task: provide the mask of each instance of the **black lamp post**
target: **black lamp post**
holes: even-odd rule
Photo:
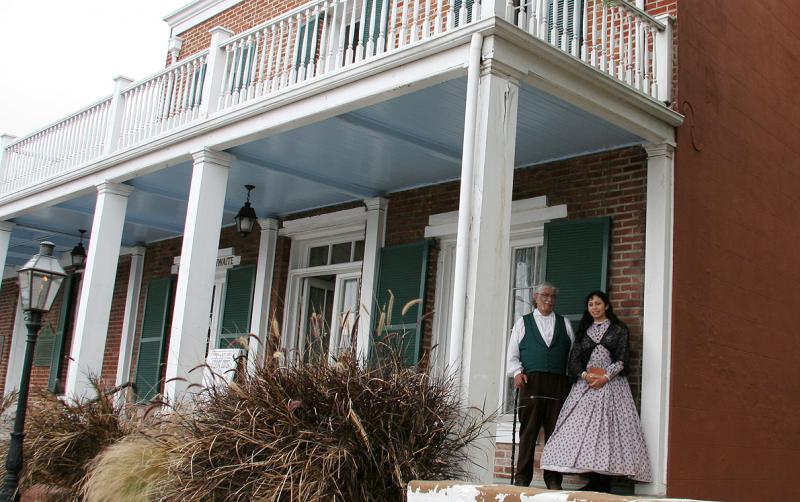
[[[66,274],[57,259],[53,256],[54,244],[50,242],[41,242],[38,254],[34,255],[18,272],[20,296],[20,306],[24,313],[27,330],[26,347],[17,403],[17,409],[6,461],[6,475],[3,486],[2,497],[5,502],[16,502],[21,498],[18,492],[19,476],[23,461],[23,438],[31,370],[36,342],[43,314],[49,311]]]
[[[247,192],[247,200],[236,216],[235,219],[238,233],[243,237],[246,237],[253,229],[257,221],[257,217],[254,208],[251,207],[250,200],[250,192],[256,187],[253,185],[245,185]]]
[[[76,268],[80,268],[84,266],[86,260],[87,254],[82,242],[86,231],[85,229],[80,229],[79,231],[81,235],[79,243],[74,247],[70,253],[71,257],[72,265]]]

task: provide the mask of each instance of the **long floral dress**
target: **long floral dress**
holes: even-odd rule
[[[613,362],[610,352],[599,343],[611,323],[607,320],[599,324],[593,324],[586,333],[597,346],[592,351],[587,367],[603,368],[612,379],[600,389],[593,389],[582,379],[577,380],[562,408],[554,431],[544,448],[541,458],[541,469],[570,473],[595,472],[608,475],[626,476],[636,481],[647,482],[652,480],[649,460],[638,414],[626,378],[619,374],[624,364],[620,361]]]

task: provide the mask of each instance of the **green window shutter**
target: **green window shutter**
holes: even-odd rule
[[[461,0],[454,0],[453,5],[454,16],[455,22],[455,26],[459,26],[460,18],[460,12],[463,1]],[[467,14],[467,23],[472,22],[472,13],[474,2],[474,0],[467,0],[466,4]]]
[[[313,14],[310,19],[309,23],[303,24],[299,27],[297,39],[295,66],[299,75],[302,68],[312,62],[312,58],[316,58],[317,54],[317,47],[311,47],[312,43],[314,39],[312,30],[307,30],[307,26],[317,26],[317,46],[321,45],[321,31],[324,21],[325,16],[321,12],[318,22]],[[306,75],[307,79],[312,75]],[[302,49],[305,43],[305,50]]]
[[[556,26],[557,40],[549,40],[553,45],[560,45],[560,39],[565,30],[564,23],[563,9],[565,0],[548,0],[547,40],[549,38],[553,28],[553,18],[559,19]],[[568,5],[567,21],[566,31],[568,43],[571,44],[571,40],[574,34],[574,14],[575,0],[566,0]],[[579,19],[579,30],[582,30],[582,19]],[[554,12],[554,8],[558,9],[557,17]],[[579,32],[579,44],[582,38]],[[580,15],[582,17],[582,4]],[[566,48],[569,50],[570,45]]]
[[[232,268],[227,271],[227,276],[220,331],[217,341],[217,348],[232,348],[236,338],[249,335],[255,279],[255,265]]]
[[[365,25],[362,30],[361,35],[365,49],[370,38],[376,45],[380,34],[381,17],[386,18],[388,17],[388,3],[385,4],[386,0],[368,0],[366,4]],[[374,25],[368,30],[370,22],[372,18],[372,14],[373,4],[378,9],[376,13]],[[367,32],[371,30],[371,34]]]
[[[422,336],[422,317],[424,309],[429,243],[424,240],[415,243],[384,247],[381,251],[377,296],[378,310],[374,317],[376,324],[382,312],[385,312],[385,325],[381,331],[375,334],[376,339],[373,348],[373,357],[381,357],[386,350],[398,350],[405,365],[414,365],[419,361]],[[402,310],[411,301],[420,300],[403,315]],[[389,293],[390,289],[394,297],[391,311],[388,311]]]
[[[46,323],[41,329],[38,335],[35,348],[33,365],[46,367],[50,366],[52,357],[55,338],[55,333],[50,323]]]
[[[160,392],[161,384],[161,370],[167,332],[166,328],[171,311],[171,304],[173,276],[152,279],[148,285],[140,338],[135,382],[137,398],[139,402],[149,401]]]
[[[611,220],[608,216],[589,219],[551,222],[544,225],[544,247],[541,276],[556,286],[559,291],[555,311],[576,323],[580,319],[585,308],[584,302],[586,295],[595,290],[606,290],[609,256]]]
[[[74,308],[74,286],[77,281],[74,274],[66,277],[64,281],[63,293],[53,345],[53,349],[50,367],[51,369],[48,381],[48,391],[55,393],[59,391],[58,379],[64,362],[63,354],[65,341],[69,330],[71,329],[71,321]]]

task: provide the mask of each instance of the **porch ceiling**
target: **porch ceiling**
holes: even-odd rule
[[[458,78],[319,122],[237,146],[228,151],[237,156],[229,175],[223,222],[231,223],[245,197],[244,184],[257,185],[251,199],[259,216],[277,216],[456,179],[460,177],[466,78]],[[642,139],[562,100],[523,83],[520,89],[516,152],[516,167],[523,167],[551,160],[642,143]],[[129,246],[171,238],[182,234],[191,176],[191,165],[187,162],[127,181],[137,189],[130,195],[122,245]],[[16,218],[7,261],[9,265],[21,265],[37,250],[39,240],[49,239],[55,243],[57,252],[68,251],[78,242],[78,228],[91,229],[95,196],[88,194],[54,206],[37,210]]]

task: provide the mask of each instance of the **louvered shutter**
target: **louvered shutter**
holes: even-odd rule
[[[138,354],[135,383],[138,402],[145,402],[150,400],[161,391],[161,372],[167,331],[166,329],[171,311],[173,276],[152,279],[148,284]]]
[[[567,46],[562,49],[569,51],[571,46],[571,41],[574,34],[574,9],[576,0],[548,0],[548,6],[547,37],[549,38],[552,32],[554,19],[558,20],[556,26],[557,40],[550,40],[551,43],[560,47],[560,41],[565,29],[564,22],[564,2],[566,1],[568,9],[566,23]],[[580,18],[578,24],[580,30],[582,30],[582,21]],[[583,36],[578,32],[579,45]],[[581,3],[579,15],[581,18],[583,9]],[[557,8],[557,13],[553,11]]]
[[[455,23],[455,26],[460,26],[460,12],[463,1],[461,0],[453,0],[453,7]],[[472,13],[474,2],[474,0],[467,0],[466,4],[467,16],[467,23],[471,22],[473,17]]]
[[[51,369],[48,381],[48,390],[54,393],[64,389],[59,389],[58,380],[64,361],[64,347],[67,336],[72,327],[72,316],[74,309],[74,287],[77,282],[76,275],[68,275],[64,281],[63,290],[63,295],[54,340],[50,367]]]
[[[420,241],[415,243],[384,247],[381,251],[377,297],[379,311],[374,315],[376,322],[384,312],[385,325],[381,331],[374,334],[373,357],[384,357],[389,350],[398,352],[404,364],[413,365],[419,361],[422,336],[422,317],[424,309],[429,241]],[[415,300],[420,301],[408,309],[404,316],[402,312],[405,305]],[[392,308],[388,311],[389,293],[390,289],[394,297]]]
[[[559,291],[555,311],[573,321],[573,326],[579,321],[585,308],[584,302],[586,295],[595,290],[606,291],[609,255],[611,219],[606,217],[579,220],[550,222],[544,225],[544,247],[541,276],[556,286]]]
[[[50,366],[52,357],[55,337],[55,333],[50,323],[46,323],[40,330],[37,338],[35,347],[33,365],[41,367],[46,367]]]
[[[255,266],[242,266],[227,270],[227,275],[220,333],[217,340],[217,348],[234,348],[235,342],[239,337],[245,337],[249,334],[255,278]]]

